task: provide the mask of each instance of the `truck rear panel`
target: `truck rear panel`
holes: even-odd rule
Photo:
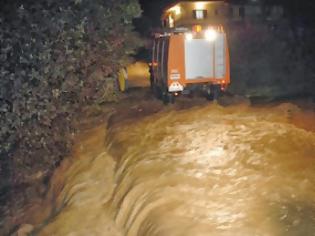
[[[229,54],[225,32],[223,31],[222,27],[218,27],[216,30],[204,31],[194,35],[192,33],[170,34],[164,36],[156,39],[153,60],[153,68],[154,76],[159,84],[164,84],[168,87],[168,92],[180,92],[190,85],[215,84],[225,87],[230,83],[230,75]]]

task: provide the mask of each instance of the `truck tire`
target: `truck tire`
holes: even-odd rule
[[[213,88],[213,100],[216,101],[217,101],[220,95],[221,88],[220,90],[220,85],[214,85]]]
[[[176,103],[175,102],[175,97],[173,93],[169,93],[169,102],[172,104]]]
[[[169,93],[168,91],[164,91],[162,97],[163,102],[165,105],[170,104],[174,104],[175,102],[175,97],[173,93]]]
[[[214,99],[213,95],[212,86],[208,86],[206,89],[205,94],[207,100],[212,101]]]
[[[205,92],[206,99],[210,101],[211,101],[215,100],[214,101],[218,100],[218,99],[220,95],[220,85],[212,85],[208,86]]]
[[[153,91],[154,96],[158,99],[161,99],[162,97],[161,90],[159,86],[158,86],[154,83],[152,87],[154,88],[152,89]]]
[[[169,102],[169,96],[167,91],[165,90],[163,90],[162,95],[162,100],[164,105],[167,105]]]

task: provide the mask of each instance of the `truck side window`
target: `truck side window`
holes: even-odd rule
[[[193,10],[193,15],[194,19],[199,19],[197,20],[202,19],[208,18],[207,17],[207,10]]]

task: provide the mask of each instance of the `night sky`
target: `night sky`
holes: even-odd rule
[[[169,4],[176,1],[172,0],[139,0],[140,3],[143,11],[143,18],[147,19],[151,22],[153,26],[159,26],[160,21],[160,17],[164,8]]]

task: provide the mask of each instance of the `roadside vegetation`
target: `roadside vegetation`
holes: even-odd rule
[[[132,19],[141,15],[141,10],[137,0],[77,0],[61,1],[47,0],[37,1],[7,0],[2,3],[0,11],[0,142],[0,205],[4,206],[10,197],[17,198],[11,193],[15,188],[32,198],[37,191],[24,191],[28,184],[35,179],[43,181],[49,177],[52,172],[59,164],[64,156],[69,152],[73,135],[76,131],[73,120],[82,116],[82,110],[109,101],[115,100],[115,79],[118,69],[128,64],[130,57],[140,45],[141,41],[133,29]]]
[[[298,29],[291,28],[288,20],[284,20],[275,25],[264,21],[257,23],[239,27],[231,26],[229,35],[231,54],[231,66],[232,82],[230,90],[233,94],[238,94],[250,97],[263,97],[271,99],[282,97],[303,96],[311,96],[314,92],[314,69],[313,64],[315,52],[312,43],[312,37],[306,34],[305,29],[297,28]],[[308,33],[315,35],[315,31],[311,32],[309,29]]]
[[[311,96],[315,97],[315,70],[313,64],[315,57],[315,50],[313,40],[315,36],[315,27],[314,4],[306,0],[297,1],[291,0],[261,0],[262,5],[264,10],[261,18],[254,22],[249,22],[239,25],[233,25],[229,27],[229,41],[231,52],[231,65],[232,83],[230,88],[230,92],[251,97],[264,97],[270,99],[282,97],[303,96]],[[280,19],[276,21],[268,21],[268,14],[270,14],[270,6],[276,4],[282,6],[284,11]],[[247,0],[233,0],[234,2],[245,3]]]

